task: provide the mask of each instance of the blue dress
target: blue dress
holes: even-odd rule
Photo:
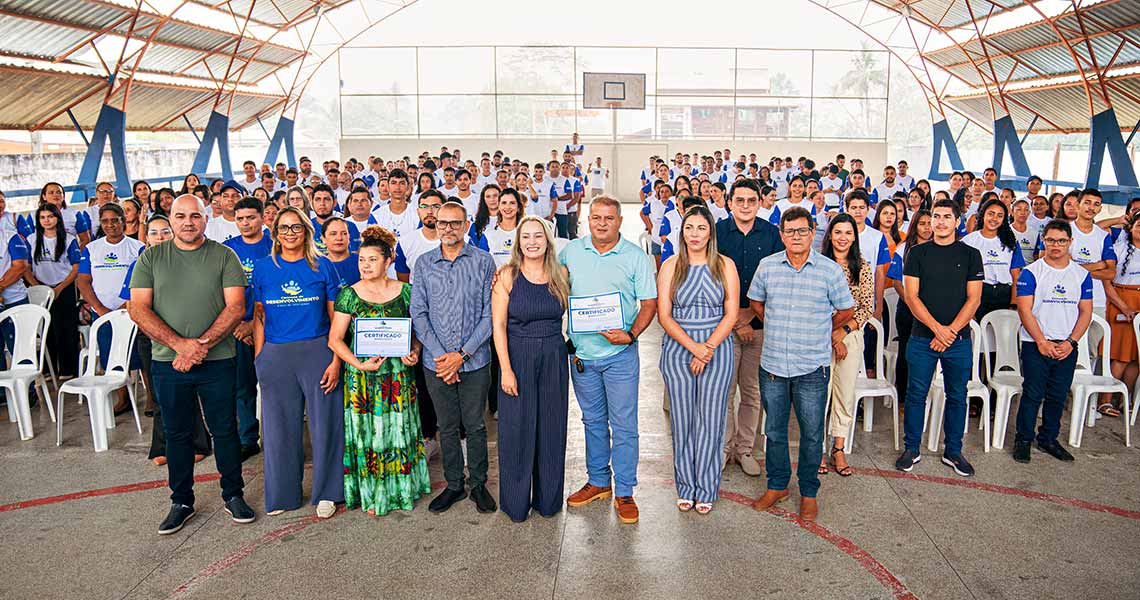
[[[735,362],[731,339],[727,338],[717,347],[711,361],[699,376],[694,376],[689,369],[693,355],[669,335],[664,335],[660,366],[670,398],[670,417],[674,449],[675,479],[678,497],[697,502],[714,502],[718,497],[723,465],[723,450],[728,398],[732,385]],[[672,317],[695,342],[703,343],[709,339],[724,315],[724,288],[712,275],[707,265],[691,265],[686,278],[678,288],[672,309]]]
[[[516,521],[524,521],[532,507],[544,516],[552,516],[561,510],[563,501],[569,382],[568,357],[562,331],[563,307],[545,284],[533,284],[520,272],[515,279],[509,298],[507,330],[510,365],[517,379],[518,396],[510,396],[499,390],[498,453],[500,469],[499,501],[502,511]]]

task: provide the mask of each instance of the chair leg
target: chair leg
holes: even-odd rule
[[[892,389],[891,394],[892,404],[890,408],[893,420],[893,442],[895,452],[899,451],[899,417],[897,393]]]
[[[850,426],[848,432],[848,436],[845,442],[844,452],[850,454],[855,447],[856,421],[854,414],[857,410],[861,401],[864,407],[865,414],[870,407],[873,406],[873,399],[856,397],[853,407],[852,406],[853,413]]]
[[[6,403],[9,422],[17,423],[18,419],[14,402],[10,401]],[[6,387],[1,389],[7,389]]]
[[[991,429],[991,425],[989,417],[990,409],[990,402],[988,393],[983,396],[983,408],[982,412],[983,440],[984,452],[986,453],[990,452],[991,447],[990,443]]]
[[[863,411],[863,430],[868,433],[873,430],[873,423],[875,399],[873,398],[868,398],[868,400],[863,403],[864,410]]]
[[[136,425],[137,432],[141,435],[141,424],[137,407],[136,396],[133,385],[128,381],[127,389],[132,411]]]
[[[994,416],[992,440],[991,444],[993,448],[1000,449],[1004,448],[1004,441],[1006,433],[1012,395],[1006,388],[1000,388],[997,397],[997,402]]]
[[[1124,390],[1122,393],[1124,412],[1123,413],[1124,416],[1123,423],[1125,431],[1126,447],[1131,447],[1131,441],[1130,434],[1131,428],[1127,416],[1129,414],[1130,404],[1130,397],[1128,391]]]
[[[63,418],[62,413],[63,409],[64,391],[60,389],[57,393],[57,418],[56,422],[57,428],[57,447],[62,446],[63,422]]]
[[[45,348],[44,362],[46,362],[47,370],[51,378],[52,383],[54,387],[58,388],[59,384],[58,380],[51,357],[50,352]]]
[[[106,405],[108,402],[106,394],[100,391],[92,391],[88,399],[89,411],[91,419],[91,424],[94,448],[96,452],[102,452],[108,449],[106,418]]]
[[[34,436],[27,385],[21,385],[19,381],[15,381],[12,389],[9,390],[9,403],[16,403],[17,423],[21,440],[31,440]]]
[[[928,404],[930,404],[930,416],[928,432],[928,451],[936,452],[939,448],[943,425],[944,400],[944,392],[940,391],[935,391],[932,398],[928,398]]]
[[[1087,405],[1087,398],[1084,394],[1083,388],[1073,390],[1072,412],[1070,421],[1069,444],[1071,447],[1080,448],[1080,435],[1085,417],[1085,409]]]
[[[46,405],[50,418],[53,423],[57,421],[56,410],[52,404],[50,394],[46,382],[46,378],[41,375],[36,379],[39,386],[37,392],[40,397],[40,400]]]

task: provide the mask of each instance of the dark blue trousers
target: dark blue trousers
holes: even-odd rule
[[[1023,388],[1019,404],[1016,422],[1017,428],[1016,441],[1033,442],[1037,421],[1037,416],[1043,400],[1042,419],[1036,438],[1041,443],[1056,442],[1060,429],[1060,421],[1074,374],[1077,352],[1071,352],[1064,360],[1058,360],[1041,355],[1035,343],[1022,341],[1022,372],[1024,376]]]

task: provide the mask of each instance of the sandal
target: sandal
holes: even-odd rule
[[[682,512],[687,512],[693,509],[693,502],[690,500],[678,498],[676,502],[677,508]]]
[[[1114,406],[1110,401],[1097,406],[1097,412],[1104,416],[1113,418],[1121,416],[1121,411]]]
[[[836,466],[835,457],[837,453],[844,452],[844,448],[841,448],[833,446],[830,452],[831,467],[842,477],[848,477],[854,474],[854,470],[850,465],[846,464],[841,468]],[[846,458],[844,455],[845,461],[846,463]]]
[[[821,462],[817,471],[818,475],[827,475],[830,471],[826,463],[827,462]]]
[[[695,504],[695,509],[698,514],[703,515],[707,515],[712,511],[713,507],[713,503],[703,502],[699,502]]]

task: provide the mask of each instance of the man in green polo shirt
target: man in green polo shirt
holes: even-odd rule
[[[131,281],[130,316],[153,342],[152,380],[163,417],[172,508],[158,529],[161,535],[176,533],[195,514],[193,484],[194,457],[193,438],[199,405],[212,436],[226,510],[236,523],[253,523],[256,515],[243,499],[243,483],[235,401],[235,350],[232,332],[244,315],[245,276],[236,254],[225,246],[204,237],[206,221],[204,205],[193,195],[181,195],[171,206],[171,222],[176,237],[147,250],[136,264]]]
[[[623,328],[591,333],[577,333],[572,314],[570,336],[576,348],[581,367],[572,371],[574,389],[581,408],[585,432],[588,484],[567,499],[568,506],[575,507],[612,496],[622,523],[637,523],[638,510],[631,493],[637,482],[638,446],[637,413],[639,373],[637,336],[649,326],[655,316],[657,295],[654,262],[643,250],[620,236],[621,205],[614,197],[602,195],[591,201],[589,216],[590,236],[571,241],[559,257],[570,273],[572,298],[596,298],[615,293],[619,294]]]

